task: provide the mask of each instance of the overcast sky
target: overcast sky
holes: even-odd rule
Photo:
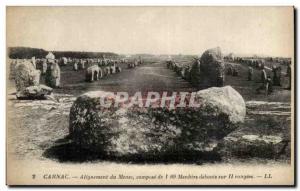
[[[231,8],[226,7],[121,7],[7,7],[7,46],[25,46],[50,50],[95,51],[106,51],[124,54],[139,53],[164,54],[194,54],[201,55],[205,49],[220,46],[224,53],[253,54],[276,56],[293,56],[293,7],[276,7],[252,7],[248,8],[238,7]]]

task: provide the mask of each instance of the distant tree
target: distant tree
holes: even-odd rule
[[[17,59],[29,59],[33,57],[40,58],[42,58],[46,56],[47,53],[48,52],[42,49],[33,48],[25,47],[10,47],[12,48],[8,48],[8,53],[10,58]]]
[[[8,52],[9,58],[16,59],[29,59],[33,57],[40,58],[45,58],[49,51],[48,51],[41,49],[26,47],[10,47],[9,49],[8,47]],[[71,51],[52,51],[56,58],[66,57],[75,58],[102,58],[103,56],[106,58],[117,58],[118,54],[113,53],[109,52],[89,52]]]

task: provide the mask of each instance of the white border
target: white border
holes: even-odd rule
[[[220,5],[231,6],[235,5],[244,6],[250,5],[253,6],[261,6],[265,5],[268,6],[274,5],[273,6],[293,5],[297,4],[295,0],[276,0],[272,1],[262,0],[243,0],[245,1],[237,0],[216,0],[212,1],[206,0],[174,0],[170,1],[166,0],[147,0],[149,1],[143,0],[144,1],[138,0],[42,0],[44,1],[38,0],[5,0],[0,3],[6,5],[36,5],[54,6],[61,5],[63,6],[66,5],[70,6],[75,5],[85,5],[83,6],[92,5],[158,5],[164,5],[168,6],[172,5],[174,6],[189,5],[213,6],[222,6]]]
[[[0,51],[0,77],[1,89],[0,94],[1,98],[0,107],[1,118],[0,123],[0,147],[1,151],[0,162],[0,190],[49,190],[54,188],[39,187],[41,188],[10,188],[5,185],[6,173],[5,168],[5,127],[6,129],[5,120],[5,93],[6,85],[5,76],[6,72],[5,68],[6,50],[5,28],[6,24],[6,6],[75,6],[110,5],[145,6],[145,5],[168,6],[177,6],[184,5],[191,6],[195,5],[208,6],[245,6],[249,5],[253,6],[287,6],[293,5],[299,9],[300,5],[300,1],[292,0],[277,0],[273,1],[259,0],[226,0],[228,1],[220,0],[203,0],[199,1],[195,0],[172,0],[174,1],[160,0],[143,1],[135,0],[103,0],[99,1],[93,0],[43,0],[45,1],[37,0],[16,0],[0,0],[0,28],[0,38],[1,42]],[[56,188],[53,190],[64,190],[66,189],[71,190],[76,189],[83,190],[91,188],[76,188]],[[299,138],[299,130],[296,125],[297,133],[297,138]],[[299,183],[299,175],[297,172],[297,178],[296,183]],[[150,188],[135,188],[141,190],[147,190]],[[224,188],[216,188],[213,190],[224,190]],[[291,190],[288,188],[280,188],[280,190]],[[297,80],[297,89],[299,89],[299,80]],[[299,166],[299,157],[297,157],[297,166]],[[118,190],[122,188],[109,188],[113,190]],[[210,190],[210,188],[201,188],[201,190]],[[184,190],[187,188],[179,188],[175,190]],[[297,72],[299,74],[300,67],[298,65]],[[248,188],[236,188],[239,190],[243,190]],[[259,188],[256,190],[264,190],[267,188]],[[299,20],[297,20],[296,26],[299,26]],[[299,55],[299,47],[296,53],[296,55]],[[93,189],[106,189],[108,188],[92,188]],[[298,39],[296,43],[298,44],[299,37],[297,32]],[[128,191],[134,188],[126,188]],[[163,190],[163,188],[157,188],[157,190]],[[299,120],[299,113],[297,113],[297,117]],[[168,188],[173,190],[175,188]],[[298,91],[296,95],[299,95]],[[232,189],[231,187],[226,189]]]

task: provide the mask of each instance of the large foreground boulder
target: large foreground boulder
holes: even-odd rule
[[[218,46],[217,48],[209,49],[205,51],[202,55],[200,59],[200,82],[199,86],[202,88],[215,87],[220,87],[224,86],[225,78],[225,64],[224,64],[222,55],[221,50]]]
[[[16,65],[15,68],[15,78],[16,88],[17,92],[25,90],[26,88],[30,86],[34,86],[39,85],[40,77],[40,73],[42,73],[38,70],[36,70],[34,66],[30,61],[24,60]]]
[[[226,86],[222,88],[214,87],[203,90],[197,92],[196,98],[202,105],[201,109],[205,109],[202,111],[206,111],[209,115],[217,115],[224,114],[229,117],[230,122],[236,123],[245,121],[244,120],[244,118],[246,114],[246,106],[244,100],[240,94],[230,86]],[[210,109],[207,112],[206,109]]]
[[[215,143],[220,140],[238,127],[238,124],[244,121],[245,113],[245,104],[243,99],[239,93],[229,86],[221,88],[212,88],[197,92],[195,102],[200,103],[200,107],[190,107],[170,109],[169,108],[153,107],[112,107],[106,108],[101,105],[100,98],[106,98],[114,101],[114,97],[107,97],[107,92],[99,91],[86,93],[78,97],[71,107],[70,114],[69,130],[70,136],[78,146],[100,153],[105,156],[118,157],[126,157],[134,156],[140,158],[148,158],[172,157],[183,156],[198,153],[212,151],[217,144]]]

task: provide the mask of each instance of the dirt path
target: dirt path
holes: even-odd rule
[[[127,69],[124,65],[121,73],[111,75],[103,78],[98,81],[90,83],[84,81],[84,74],[82,71],[76,72],[68,70],[62,68],[62,83],[63,87],[61,90],[57,90],[58,93],[63,93],[72,94],[76,96],[87,91],[94,91],[99,90],[116,92],[119,91],[123,91],[127,92],[131,95],[138,91],[144,92],[151,91],[194,91],[194,88],[187,82],[182,79],[178,76],[172,71],[166,68],[164,63],[154,63],[140,66],[132,69]]]

